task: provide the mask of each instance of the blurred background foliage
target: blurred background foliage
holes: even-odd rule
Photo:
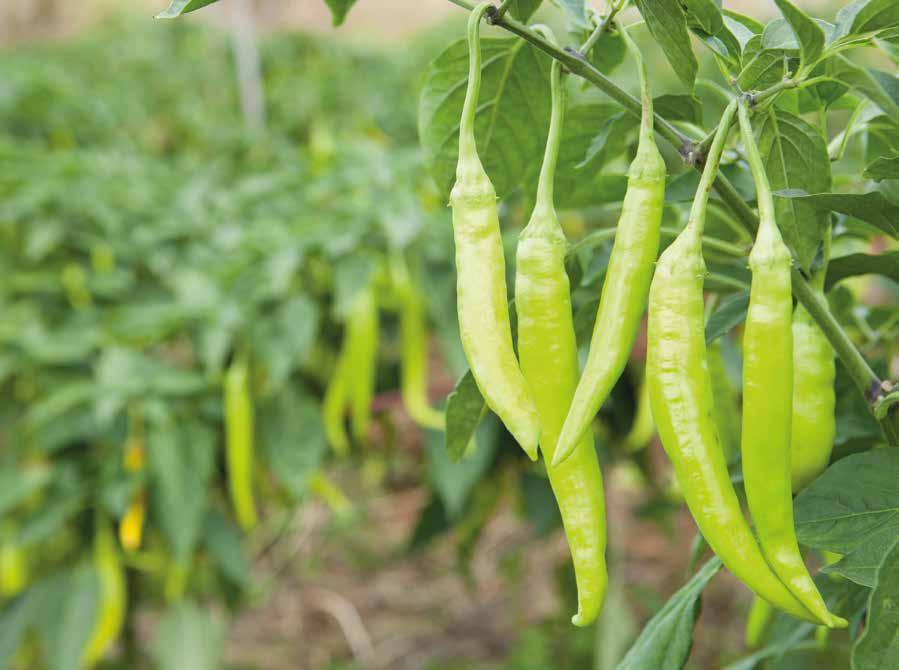
[[[438,407],[465,368],[455,325],[451,230],[445,204],[423,166],[417,130],[417,95],[425,67],[448,43],[445,28],[380,48],[299,33],[271,36],[260,43],[267,120],[265,130],[248,129],[241,110],[229,33],[193,20],[158,24],[132,14],[115,16],[68,43],[35,43],[0,52],[0,537],[5,590],[0,618],[0,668],[76,668],[99,613],[98,543],[124,520],[135,500],[145,500],[147,518],[139,549],[115,552],[124,564],[125,628],[101,668],[238,668],[559,668],[613,668],[640,626],[684,579],[694,529],[682,510],[658,445],[633,455],[626,444],[639,397],[641,351],[603,411],[598,437],[608,485],[613,584],[603,619],[595,630],[574,630],[568,623],[575,590],[555,506],[542,469],[527,462],[496,421],[485,420],[467,459],[449,462],[440,432],[416,428],[399,400],[397,295],[383,271],[388,258],[403,253],[426,300],[430,332],[430,392]],[[348,305],[363,284],[375,280],[381,312],[374,427],[344,461],[330,456],[320,416],[321,397],[335,367]],[[237,352],[248,355],[257,423],[255,488],[263,518],[250,534],[240,531],[228,500],[223,444],[222,377]],[[718,667],[742,654],[741,626],[749,597],[728,576],[712,584],[705,603],[691,667]],[[882,370],[888,365],[895,285],[854,283],[852,290],[872,304],[858,304],[843,286],[835,291],[834,306]],[[611,239],[590,238],[571,259],[580,331],[589,332]],[[837,456],[868,448],[878,437],[877,427],[843,376]],[[605,198],[563,218],[573,239],[614,224],[618,211]],[[828,651],[803,648],[770,668],[845,667],[845,642],[837,632]],[[740,291],[746,265],[711,250],[708,263],[722,291]],[[634,134],[629,126],[595,163],[597,168],[622,173]],[[528,209],[519,193],[503,206],[511,245]],[[746,242],[723,216],[714,216],[709,232],[736,245]],[[841,250],[868,249],[868,231],[849,223]],[[739,352],[733,338],[722,338],[721,351],[731,376],[739,376]],[[669,202],[690,198],[690,176],[671,179]],[[850,145],[845,172],[857,171],[865,147]],[[699,92],[707,109],[721,107],[713,92]],[[677,225],[681,214],[672,208],[665,225]]]

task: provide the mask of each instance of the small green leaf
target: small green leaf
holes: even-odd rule
[[[869,599],[867,621],[864,632],[853,646],[851,661],[852,670],[892,670],[899,655],[899,605],[899,542],[894,541],[891,550],[886,553],[877,571],[876,585],[872,591]]]
[[[332,15],[332,22],[335,27],[342,25],[351,7],[355,4],[356,0],[325,0],[325,2],[331,11]]]
[[[849,254],[832,259],[828,265],[825,288],[829,291],[832,286],[846,278],[869,274],[878,274],[899,283],[899,250],[878,255],[873,255],[861,253]]]
[[[457,463],[463,456],[481,421],[487,411],[484,399],[470,370],[469,369],[460,379],[451,393],[447,396],[446,413],[445,450],[450,460]]]
[[[894,156],[890,157],[880,157],[871,162],[865,169],[863,175],[866,178],[878,181],[889,179],[899,179],[899,156]]]
[[[646,625],[638,638],[622,661],[617,665],[617,670],[679,670],[685,666],[691,651],[693,639],[693,628],[700,609],[702,592],[723,564],[715,557],[705,563],[688,582],[669,599],[662,608]]]
[[[788,0],[774,0],[792,30],[799,44],[801,67],[808,69],[812,68],[822,54],[825,42],[825,36],[820,26],[812,19]]]
[[[171,19],[176,18],[186,13],[194,11],[218,1],[219,0],[172,0],[169,6],[163,11],[156,15],[156,19]]]
[[[892,203],[879,191],[874,191],[866,193],[825,193],[811,194],[798,190],[782,190],[774,193],[779,198],[787,198],[807,203],[818,209],[838,212],[859,219],[876,227],[885,233],[893,237],[899,237],[899,206]]]
[[[707,321],[705,328],[705,338],[707,344],[716,340],[744,321],[747,313],[749,302],[749,292],[744,290],[732,294],[723,299],[718,307]]]
[[[659,44],[680,80],[692,91],[694,86],[698,65],[691,43],[684,11],[679,3],[672,0],[636,0],[637,6],[655,40]]]

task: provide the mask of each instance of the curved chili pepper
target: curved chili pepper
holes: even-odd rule
[[[89,668],[97,664],[121,634],[127,607],[127,593],[124,572],[113,533],[106,521],[102,519],[96,527],[94,541],[93,563],[99,580],[99,605],[93,632],[82,654],[82,664]]]
[[[561,463],[570,453],[590,426],[591,422],[623,372],[638,332],[647,301],[653,266],[658,254],[661,221],[664,204],[666,166],[654,140],[652,99],[645,65],[638,49],[621,25],[618,29],[638,63],[641,83],[642,113],[637,153],[629,168],[628,183],[606,276],[604,281],[587,360],[564,425],[554,457],[555,464]]]
[[[253,492],[254,456],[254,418],[248,366],[246,355],[242,353],[235,357],[226,373],[224,383],[224,403],[226,446],[226,458],[230,496],[237,520],[241,527],[247,530],[255,526],[257,519],[257,515]]]
[[[797,305],[793,315],[792,331],[793,341],[793,382],[791,452],[792,487],[794,492],[801,490],[821,473],[828,465],[836,434],[834,385],[835,379],[834,352],[827,338],[802,305]]]
[[[579,442],[573,455],[559,466],[553,465],[553,454],[558,436],[577,383],[578,361],[568,278],[564,266],[566,239],[558,221],[553,202],[553,185],[565,107],[560,63],[554,60],[551,71],[552,113],[544,160],[539,179],[535,206],[529,222],[520,235],[517,253],[515,293],[518,322],[518,350],[523,374],[533,390],[542,428],[540,445],[547,463],[548,476],[559,507],[573,562],[578,591],[578,611],[571,620],[576,626],[587,626],[595,620],[601,608],[608,580],[605,561],[606,529],[602,479],[592,435],[587,434]],[[553,43],[555,39],[548,28],[540,26],[539,30]]]
[[[756,528],[763,553],[772,569],[789,589],[813,614],[829,627],[845,627],[847,622],[829,612],[806,568],[799,549],[793,522],[790,457],[792,388],[793,381],[791,255],[781,236],[775,220],[773,199],[762,159],[755,142],[747,107],[741,103],[738,114],[742,138],[756,186],[760,223],[755,243],[749,257],[752,279],[749,304],[743,340],[743,415],[741,448],[744,483],[749,509]]]
[[[338,456],[344,456],[348,453],[350,444],[344,421],[344,415],[346,407],[349,387],[349,379],[351,372],[351,362],[345,341],[338,355],[336,363],[324,393],[322,404],[322,419],[327,441]]]
[[[504,257],[494,188],[478,156],[474,131],[474,121],[481,80],[480,20],[492,5],[487,1],[478,5],[471,13],[468,25],[470,60],[468,86],[460,123],[459,155],[455,183],[450,196],[453,218],[457,279],[457,303],[461,341],[474,378],[490,409],[496,413],[530,458],[536,461],[540,427],[538,413],[531,392],[520,369],[513,350],[508,307]]]
[[[425,305],[423,297],[413,284],[408,267],[401,252],[391,257],[391,276],[399,298],[401,350],[400,381],[402,399],[410,417],[421,426],[435,430],[444,430],[445,426],[444,414],[430,406],[427,390],[427,378],[428,361]]]
[[[743,515],[729,475],[713,417],[713,401],[704,334],[703,283],[706,269],[702,254],[702,236],[708,198],[737,103],[731,103],[722,115],[695,197],[687,226],[659,258],[649,297],[647,369],[652,411],[663,446],[673,464],[675,473],[691,513],[706,541],[730,571],[754,591],[779,608],[801,619],[819,622],[780,581],[767,564]]]

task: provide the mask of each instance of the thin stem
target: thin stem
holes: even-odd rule
[[[706,235],[704,235],[702,242],[704,247],[710,250],[720,252],[738,258],[745,258],[747,254],[748,249],[724,240]],[[675,237],[681,232],[678,228],[670,226],[662,226],[660,230],[662,234],[668,237]]]
[[[615,24],[628,50],[636,61],[639,73],[642,111],[641,118],[640,141],[652,140],[653,126],[653,103],[646,64],[639,49],[623,25],[616,20]]]
[[[694,199],[685,231],[691,231],[694,238],[701,239],[704,227],[706,207],[712,186],[718,172],[718,167],[732,120],[736,110],[736,100],[734,100],[726,108],[721,118],[700,179]]]
[[[499,6],[492,14],[492,19],[490,20],[500,19],[504,16],[507,11],[513,0],[503,0]]]
[[[578,51],[583,55],[587,55],[595,45],[603,34],[608,28],[616,16],[626,4],[626,0],[619,2],[610,2],[609,13],[603,17],[601,21],[595,28],[591,34]]]
[[[762,228],[773,225],[776,233],[775,213],[773,197],[763,161],[755,140],[749,116],[748,106],[742,99],[738,106],[738,117],[745,151],[752,175],[756,185],[758,210]]]
[[[865,109],[867,105],[867,99],[862,99],[856,106],[849,118],[846,126],[841,133],[837,135],[828,147],[828,154],[831,161],[838,161],[843,157],[850,137],[858,120]]]
[[[562,80],[561,65],[559,61],[553,60],[551,71],[551,116],[545,151],[538,182],[535,209],[542,208],[552,209],[554,198],[554,185],[556,168],[561,141],[562,127],[565,111],[565,92]],[[534,31],[542,34],[550,43],[556,44],[555,36],[548,26],[534,26]]]
[[[462,111],[460,123],[460,155],[471,154],[476,154],[474,123],[477,103],[480,91],[481,77],[480,23],[484,15],[492,6],[487,1],[478,5],[472,12],[469,18],[467,32],[469,47],[469,68],[468,85]]]

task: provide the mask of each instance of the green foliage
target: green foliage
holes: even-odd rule
[[[899,542],[895,542],[890,550],[884,556],[877,570],[877,580],[870,596],[868,607],[869,619],[863,634],[854,646],[852,652],[852,670],[885,670],[893,664],[899,652],[899,640],[896,635],[899,624],[899,612],[896,608],[896,603],[899,599]]]

